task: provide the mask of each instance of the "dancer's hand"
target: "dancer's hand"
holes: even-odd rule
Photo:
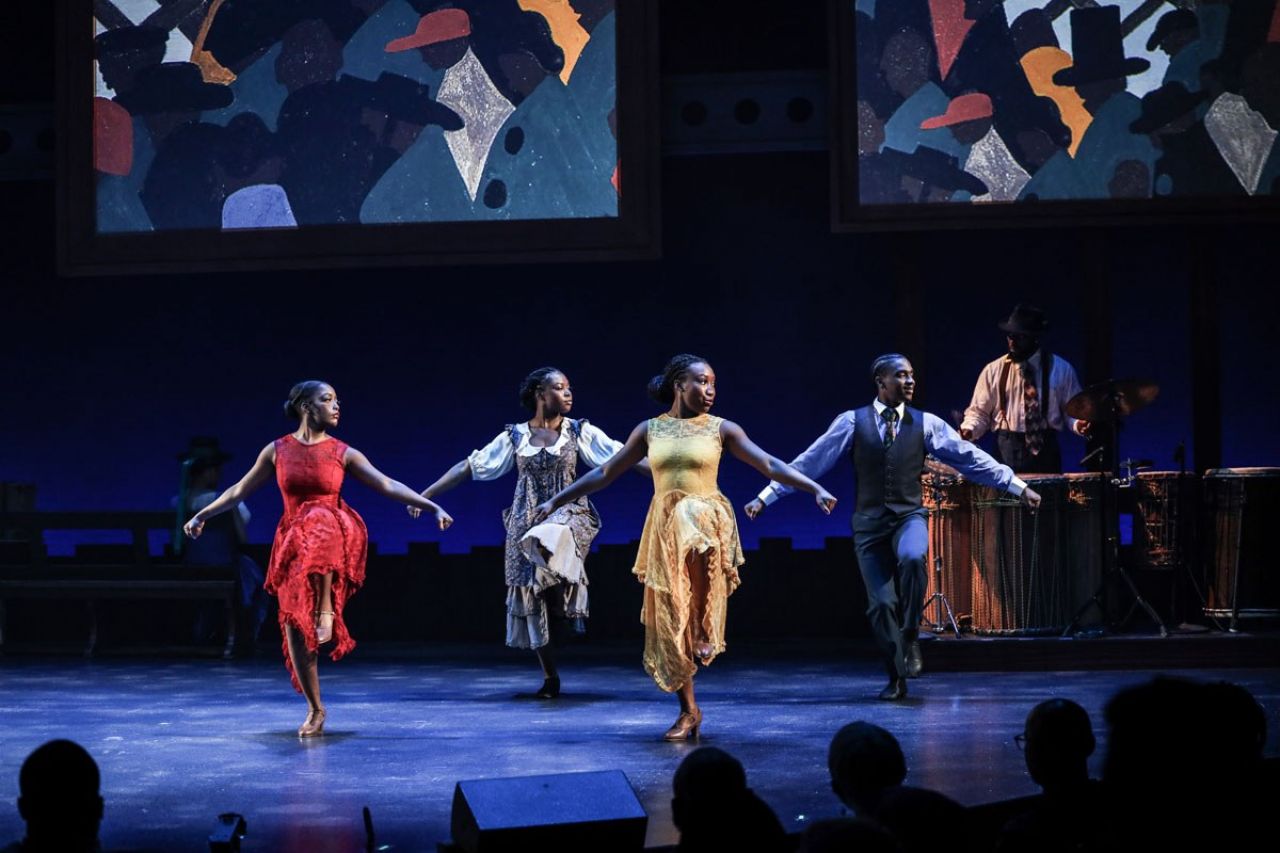
[[[820,488],[815,496],[818,506],[825,514],[830,515],[837,502],[836,498],[824,489]]]
[[[194,540],[198,538],[202,533],[205,522],[197,516],[193,516],[183,527],[183,531],[186,536]]]
[[[766,508],[766,504],[758,498],[756,498],[744,506],[744,511],[750,520],[755,520]]]
[[[435,514],[440,530],[443,531],[447,530],[453,523],[453,519],[451,515],[446,512],[443,508],[439,508]]]
[[[422,512],[422,508],[410,505],[406,507],[408,513],[411,518],[415,519],[419,518]],[[420,495],[425,498],[431,498],[425,491]]]
[[[1020,497],[1022,504],[1034,512],[1040,507],[1042,499],[1039,494],[1028,486],[1022,493]]]
[[[535,507],[532,513],[532,524],[536,525],[544,521],[553,512],[555,508],[552,501],[547,501]]]

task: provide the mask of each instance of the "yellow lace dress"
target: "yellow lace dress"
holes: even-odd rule
[[[644,667],[663,691],[672,692],[683,686],[697,671],[689,622],[693,599],[687,561],[694,555],[703,555],[708,562],[709,590],[702,611],[703,629],[713,651],[706,664],[723,650],[728,597],[739,584],[738,567],[744,563],[732,505],[718,489],[717,474],[722,448],[720,433],[721,418],[705,415],[681,420],[665,414],[648,422],[648,455],[656,491],[647,515],[633,572],[646,588],[641,618],[645,628]]]

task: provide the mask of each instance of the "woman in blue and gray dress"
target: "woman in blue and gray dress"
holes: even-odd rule
[[[552,621],[561,622],[570,633],[583,633],[588,612],[588,594],[584,560],[600,527],[599,515],[586,498],[564,505],[538,526],[531,523],[533,509],[576,480],[578,458],[592,468],[603,464],[623,445],[586,421],[567,417],[574,402],[568,377],[558,369],[546,367],[531,372],[520,385],[520,403],[533,414],[529,421],[509,425],[486,446],[471,453],[421,493],[426,498],[438,495],[469,479],[484,481],[497,479],[515,467],[518,475],[512,506],[504,511],[507,608],[506,645],[535,650],[545,678],[536,696],[552,699],[559,694],[560,680],[551,649]]]

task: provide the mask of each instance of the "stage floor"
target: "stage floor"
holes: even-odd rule
[[[675,698],[660,693],[639,667],[637,648],[578,647],[564,653],[564,695],[546,702],[531,697],[541,680],[532,657],[492,647],[438,647],[422,650],[362,648],[339,664],[321,663],[328,718],[325,738],[299,742],[295,735],[306,705],[290,688],[280,660],[267,652],[251,660],[0,658],[0,846],[23,835],[15,804],[19,764],[31,749],[50,738],[70,737],[88,748],[100,765],[107,810],[101,835],[106,849],[203,850],[217,813],[234,810],[248,819],[244,851],[363,851],[362,806],[370,806],[379,844],[396,851],[430,851],[448,836],[453,783],[466,779],[612,769],[625,771],[650,816],[648,846],[674,844],[669,807],[671,774],[693,744],[666,744],[658,738],[676,716]],[[699,677],[699,699],[705,714],[703,744],[724,748],[744,762],[750,783],[792,831],[842,811],[828,784],[825,755],[830,736],[844,723],[866,718],[897,734],[907,755],[910,783],[940,790],[967,805],[1034,792],[1013,739],[1032,704],[1055,695],[1078,700],[1092,715],[1104,751],[1102,708],[1111,693],[1153,675],[1157,670],[972,672],[931,673],[911,684],[911,697],[898,705],[873,699],[884,680],[862,645],[790,646],[735,647]],[[1164,669],[1168,673],[1236,681],[1251,690],[1267,708],[1271,723],[1267,754],[1280,753],[1280,668]]]

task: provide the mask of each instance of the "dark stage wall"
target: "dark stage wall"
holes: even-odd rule
[[[235,456],[223,476],[239,476],[263,444],[291,428],[278,411],[290,384],[314,376],[334,382],[345,404],[342,438],[367,453],[381,469],[419,488],[519,416],[515,385],[526,370],[550,362],[569,372],[577,398],[576,411],[619,437],[658,409],[643,394],[645,382],[673,352],[691,350],[709,357],[720,377],[718,414],[739,421],[763,447],[788,459],[819,434],[838,411],[870,400],[869,362],[877,352],[903,347],[917,362],[920,404],[944,416],[966,404],[979,368],[1004,346],[995,324],[1019,299],[1040,303],[1053,317],[1052,349],[1075,363],[1086,383],[1105,378],[1108,343],[1112,376],[1150,376],[1163,385],[1158,404],[1132,418],[1121,449],[1171,468],[1173,447],[1192,438],[1192,342],[1192,275],[1207,268],[1213,280],[1221,363],[1208,377],[1220,385],[1223,464],[1276,465],[1277,407],[1271,368],[1275,347],[1274,234],[1261,226],[985,231],[884,235],[831,235],[826,224],[826,157],[794,154],[666,160],[664,166],[665,251],[659,262],[321,272],[217,274],[66,280],[53,276],[52,215],[48,184],[4,183],[6,294],[4,298],[0,480],[36,482],[40,509],[165,507],[176,490],[176,456],[193,434],[215,435]],[[824,518],[802,497],[793,497],[742,531],[749,545],[760,535],[793,535],[799,548],[845,532],[853,493],[847,465],[826,480],[847,506]],[[441,541],[446,552],[501,540],[500,509],[511,497],[510,479],[498,484],[468,484],[443,500],[459,522]],[[438,535],[388,502],[353,484],[349,496],[385,553]],[[628,542],[638,535],[650,489],[640,477],[630,477],[597,499],[606,524],[600,542]],[[754,471],[728,460],[721,479],[723,490],[740,506],[763,484]],[[280,498],[266,489],[251,499],[253,540],[270,539]],[[1079,459],[1084,442],[1067,438],[1066,458]]]
[[[1121,451],[1170,468],[1176,443],[1188,441],[1188,459],[1232,465],[1280,464],[1272,361],[1280,302],[1272,284],[1278,259],[1274,227],[1215,224],[1170,227],[997,230],[911,234],[832,235],[828,226],[828,165],[825,152],[664,159],[664,258],[657,262],[354,271],[175,275],[67,280],[54,276],[52,185],[48,182],[0,182],[5,290],[0,309],[0,481],[34,481],[40,509],[167,507],[178,486],[176,455],[194,434],[214,435],[235,455],[223,478],[238,477],[265,443],[290,429],[279,408],[291,383],[316,376],[335,383],[345,403],[342,436],[391,474],[418,488],[519,417],[515,386],[528,369],[550,363],[567,371],[575,386],[577,410],[619,438],[658,409],[644,395],[645,382],[675,352],[690,350],[710,358],[720,377],[718,414],[739,421],[764,448],[788,459],[820,433],[838,411],[870,400],[869,362],[879,351],[905,349],[918,367],[918,403],[944,416],[966,404],[978,371],[1005,343],[994,325],[1023,299],[1046,307],[1056,328],[1048,344],[1075,364],[1086,383],[1110,377],[1150,376],[1163,386],[1158,404],[1132,418]],[[826,68],[824,4],[799,4],[784,17],[729,14],[729,4],[663,4],[660,15],[663,75]],[[53,4],[16,8],[25,21],[0,35],[19,72],[0,80],[0,103],[51,102],[54,65],[45,45],[22,34],[50,30]],[[760,536],[793,536],[800,548],[846,533],[853,496],[847,464],[826,479],[844,505],[827,519],[799,495],[742,530],[749,547]],[[511,496],[511,478],[499,484],[469,484],[442,500],[458,521],[441,543],[446,552],[501,541],[500,510]],[[407,542],[440,537],[390,503],[353,484],[348,491],[384,554],[403,551]],[[601,543],[626,543],[637,537],[649,495],[649,483],[630,476],[597,499],[605,522]],[[761,487],[761,477],[735,461],[727,461],[721,487],[740,506]],[[252,498],[251,538],[268,542],[281,504],[270,488]],[[1194,403],[1207,395],[1199,430],[1213,446],[1192,447]],[[1083,442],[1069,437],[1064,455],[1073,462],[1084,453]],[[1193,396],[1193,353],[1202,364]]]

